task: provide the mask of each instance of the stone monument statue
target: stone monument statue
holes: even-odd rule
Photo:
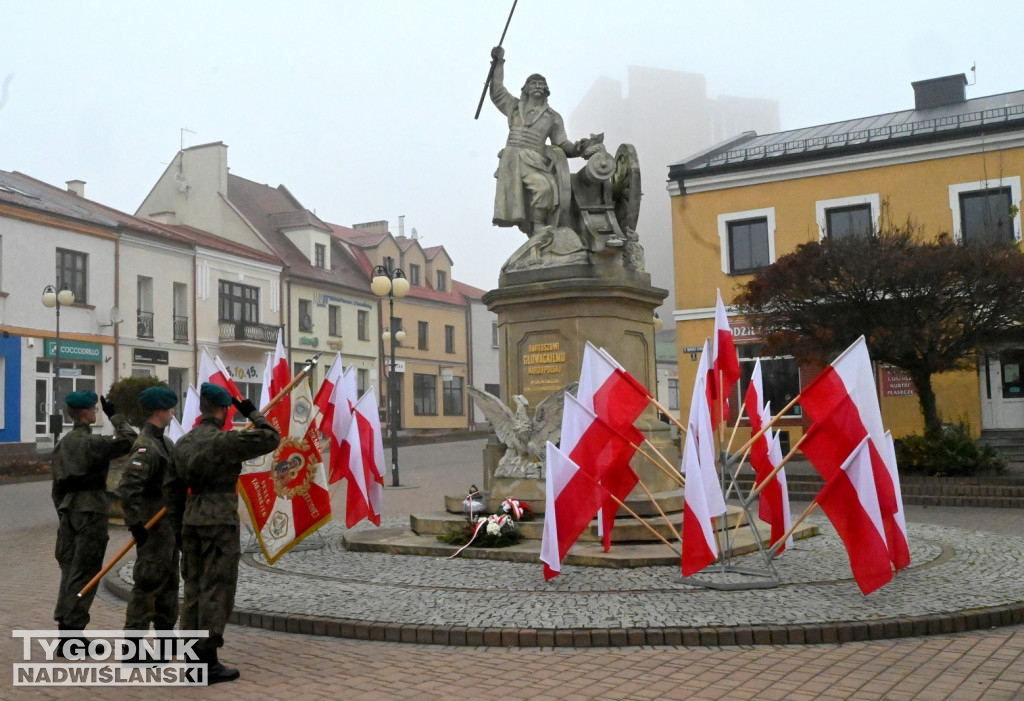
[[[560,431],[565,391],[575,392],[579,383],[572,384],[551,394],[539,403],[532,418],[528,412],[529,402],[523,395],[516,395],[511,398],[517,407],[514,413],[499,397],[470,386],[469,393],[478,404],[492,426],[498,439],[506,449],[494,472],[494,477],[525,478],[544,478],[545,444],[550,441],[557,443]]]
[[[635,231],[641,197],[639,164],[633,146],[624,143],[613,158],[605,148],[603,133],[570,142],[561,116],[547,104],[550,91],[542,74],[529,75],[517,98],[504,87],[504,50],[499,46],[492,50],[493,76],[490,85],[490,99],[508,120],[509,136],[499,156],[493,223],[501,227],[517,227],[529,236],[527,242],[508,259],[502,272],[592,263],[594,254],[616,255],[624,268],[641,272],[644,268],[643,251]],[[582,157],[587,163],[577,173],[570,173],[568,158]]]

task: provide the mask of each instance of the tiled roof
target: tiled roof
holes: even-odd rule
[[[134,216],[80,196],[61,188],[17,172],[11,173],[0,171],[0,200],[20,206],[108,227],[117,227],[152,238],[158,238],[166,242],[190,247],[194,245],[194,240],[154,222]]]
[[[970,99],[962,102],[923,109],[913,109],[819,125],[758,136],[750,132],[669,166],[669,179],[676,179],[705,174],[772,166],[777,163],[827,158],[840,154],[895,148],[916,143],[966,137],[977,133],[1024,129],[1024,90]]]
[[[462,295],[470,299],[478,300],[487,292],[484,290],[459,281],[452,281],[453,287],[457,289]]]
[[[378,245],[390,235],[387,233],[370,233],[334,224],[329,224],[329,226],[335,236],[346,242],[358,247],[373,247]]]
[[[309,227],[333,234],[332,228],[307,209],[282,185],[276,188],[229,174],[228,179],[228,200],[258,231],[262,238],[280,258],[286,267],[289,275],[325,285],[346,287],[361,291],[368,290],[369,278],[354,258],[341,245],[331,247],[331,268],[320,268],[311,263],[307,255],[297,248],[283,231],[292,228]]]
[[[185,236],[194,241],[195,245],[270,264],[281,265],[282,261],[274,255],[233,241],[187,225],[160,225],[161,227]]]

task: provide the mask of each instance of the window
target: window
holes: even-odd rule
[[[447,291],[447,273],[439,269],[436,273],[436,278],[437,282],[436,289],[439,291]]]
[[[369,370],[364,368],[357,368],[356,372],[357,386],[357,396],[361,398],[369,388]]]
[[[3,264],[3,238],[4,237],[0,236],[0,290],[4,289],[3,288],[3,278],[2,274]]]
[[[414,374],[414,380],[413,384],[414,394],[413,402],[415,415],[437,415],[436,398],[436,375]]]
[[[745,397],[756,360],[760,357],[763,389],[765,394],[764,401],[771,403],[771,410],[776,413],[788,404],[800,392],[799,371],[795,358],[789,356],[759,357],[763,346],[759,344],[741,344],[736,347],[741,369],[740,392],[739,397]],[[799,405],[794,405],[785,416],[801,416],[802,412]],[[733,401],[738,401],[734,394]]]
[[[671,410],[679,410],[679,382],[678,378],[668,378],[668,408]]]
[[[871,213],[871,207],[868,203],[843,207],[830,208],[825,211],[826,227],[825,231],[828,238],[841,239],[851,236],[861,236],[870,235],[873,229]]]
[[[428,350],[428,336],[429,332],[428,327],[428,322],[424,321],[418,321],[418,344],[417,346],[419,350]]]
[[[492,322],[492,348],[499,348],[499,337],[498,322]]]
[[[365,341],[369,340],[369,312],[365,310],[357,310],[357,336],[359,341]]]
[[[965,245],[1008,243],[1014,242],[1014,228],[1011,213],[1012,195],[1009,187],[960,193],[960,220],[961,240]]]
[[[182,411],[189,384],[188,380],[189,372],[187,368],[180,368],[170,367],[168,370],[168,377],[167,384],[178,397],[181,398],[174,408],[175,417],[180,421],[182,417]]]
[[[878,193],[869,194],[822,200],[815,202],[816,220],[820,229],[819,233],[820,239],[829,238],[841,239],[851,235],[873,234],[877,227],[881,204],[881,199]]]
[[[762,218],[729,223],[729,232],[730,272],[734,274],[752,272],[759,268],[769,264],[767,220]]]
[[[328,335],[336,337],[341,335],[341,309],[340,305],[328,305],[329,326]]]
[[[318,268],[326,268],[326,245],[318,243],[314,245],[314,265]]]
[[[408,278],[410,285],[417,286],[421,286],[421,266],[417,264],[410,264],[408,267]]]
[[[463,399],[463,377],[454,377],[450,380],[443,382],[443,413],[447,416],[455,416],[464,414]]]
[[[455,327],[451,325],[445,325],[445,353],[455,353]]]
[[[57,288],[61,289],[66,283],[70,288],[75,296],[75,304],[85,304],[87,300],[87,269],[88,257],[86,253],[57,248],[56,253],[56,278]]]
[[[154,339],[153,289],[153,279],[145,276],[137,276],[137,337],[143,339]]]
[[[187,342],[189,338],[188,329],[188,286],[183,283],[173,283],[172,302],[172,310],[173,340],[176,342]],[[184,396],[182,393],[178,396]]]
[[[219,321],[245,322],[258,322],[259,289],[255,287],[227,281],[219,280]]]
[[[718,216],[722,271],[727,274],[739,274],[750,273],[773,262],[775,251],[774,247],[775,217],[774,208],[768,208],[723,214]]]
[[[298,299],[298,324],[299,332],[312,332],[313,328],[312,311],[312,303],[310,300]]]
[[[1020,241],[1020,227],[1021,185],[1019,176],[1000,177],[997,181],[979,181],[949,185],[949,205],[952,216],[952,226],[955,242],[966,245]]]

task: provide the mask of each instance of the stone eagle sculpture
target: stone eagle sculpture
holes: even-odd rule
[[[513,395],[512,400],[516,407],[514,412],[498,397],[470,386],[469,392],[492,426],[499,441],[506,446],[506,451],[495,469],[495,477],[532,478],[543,478],[546,441],[558,442],[560,432],[565,392],[575,392],[579,383],[574,383],[552,393],[539,403],[532,417],[528,413],[529,402],[523,395]]]

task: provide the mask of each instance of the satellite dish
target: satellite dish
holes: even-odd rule
[[[123,320],[121,316],[119,308],[116,306],[112,306],[110,310],[110,321],[111,325],[121,323]]]

